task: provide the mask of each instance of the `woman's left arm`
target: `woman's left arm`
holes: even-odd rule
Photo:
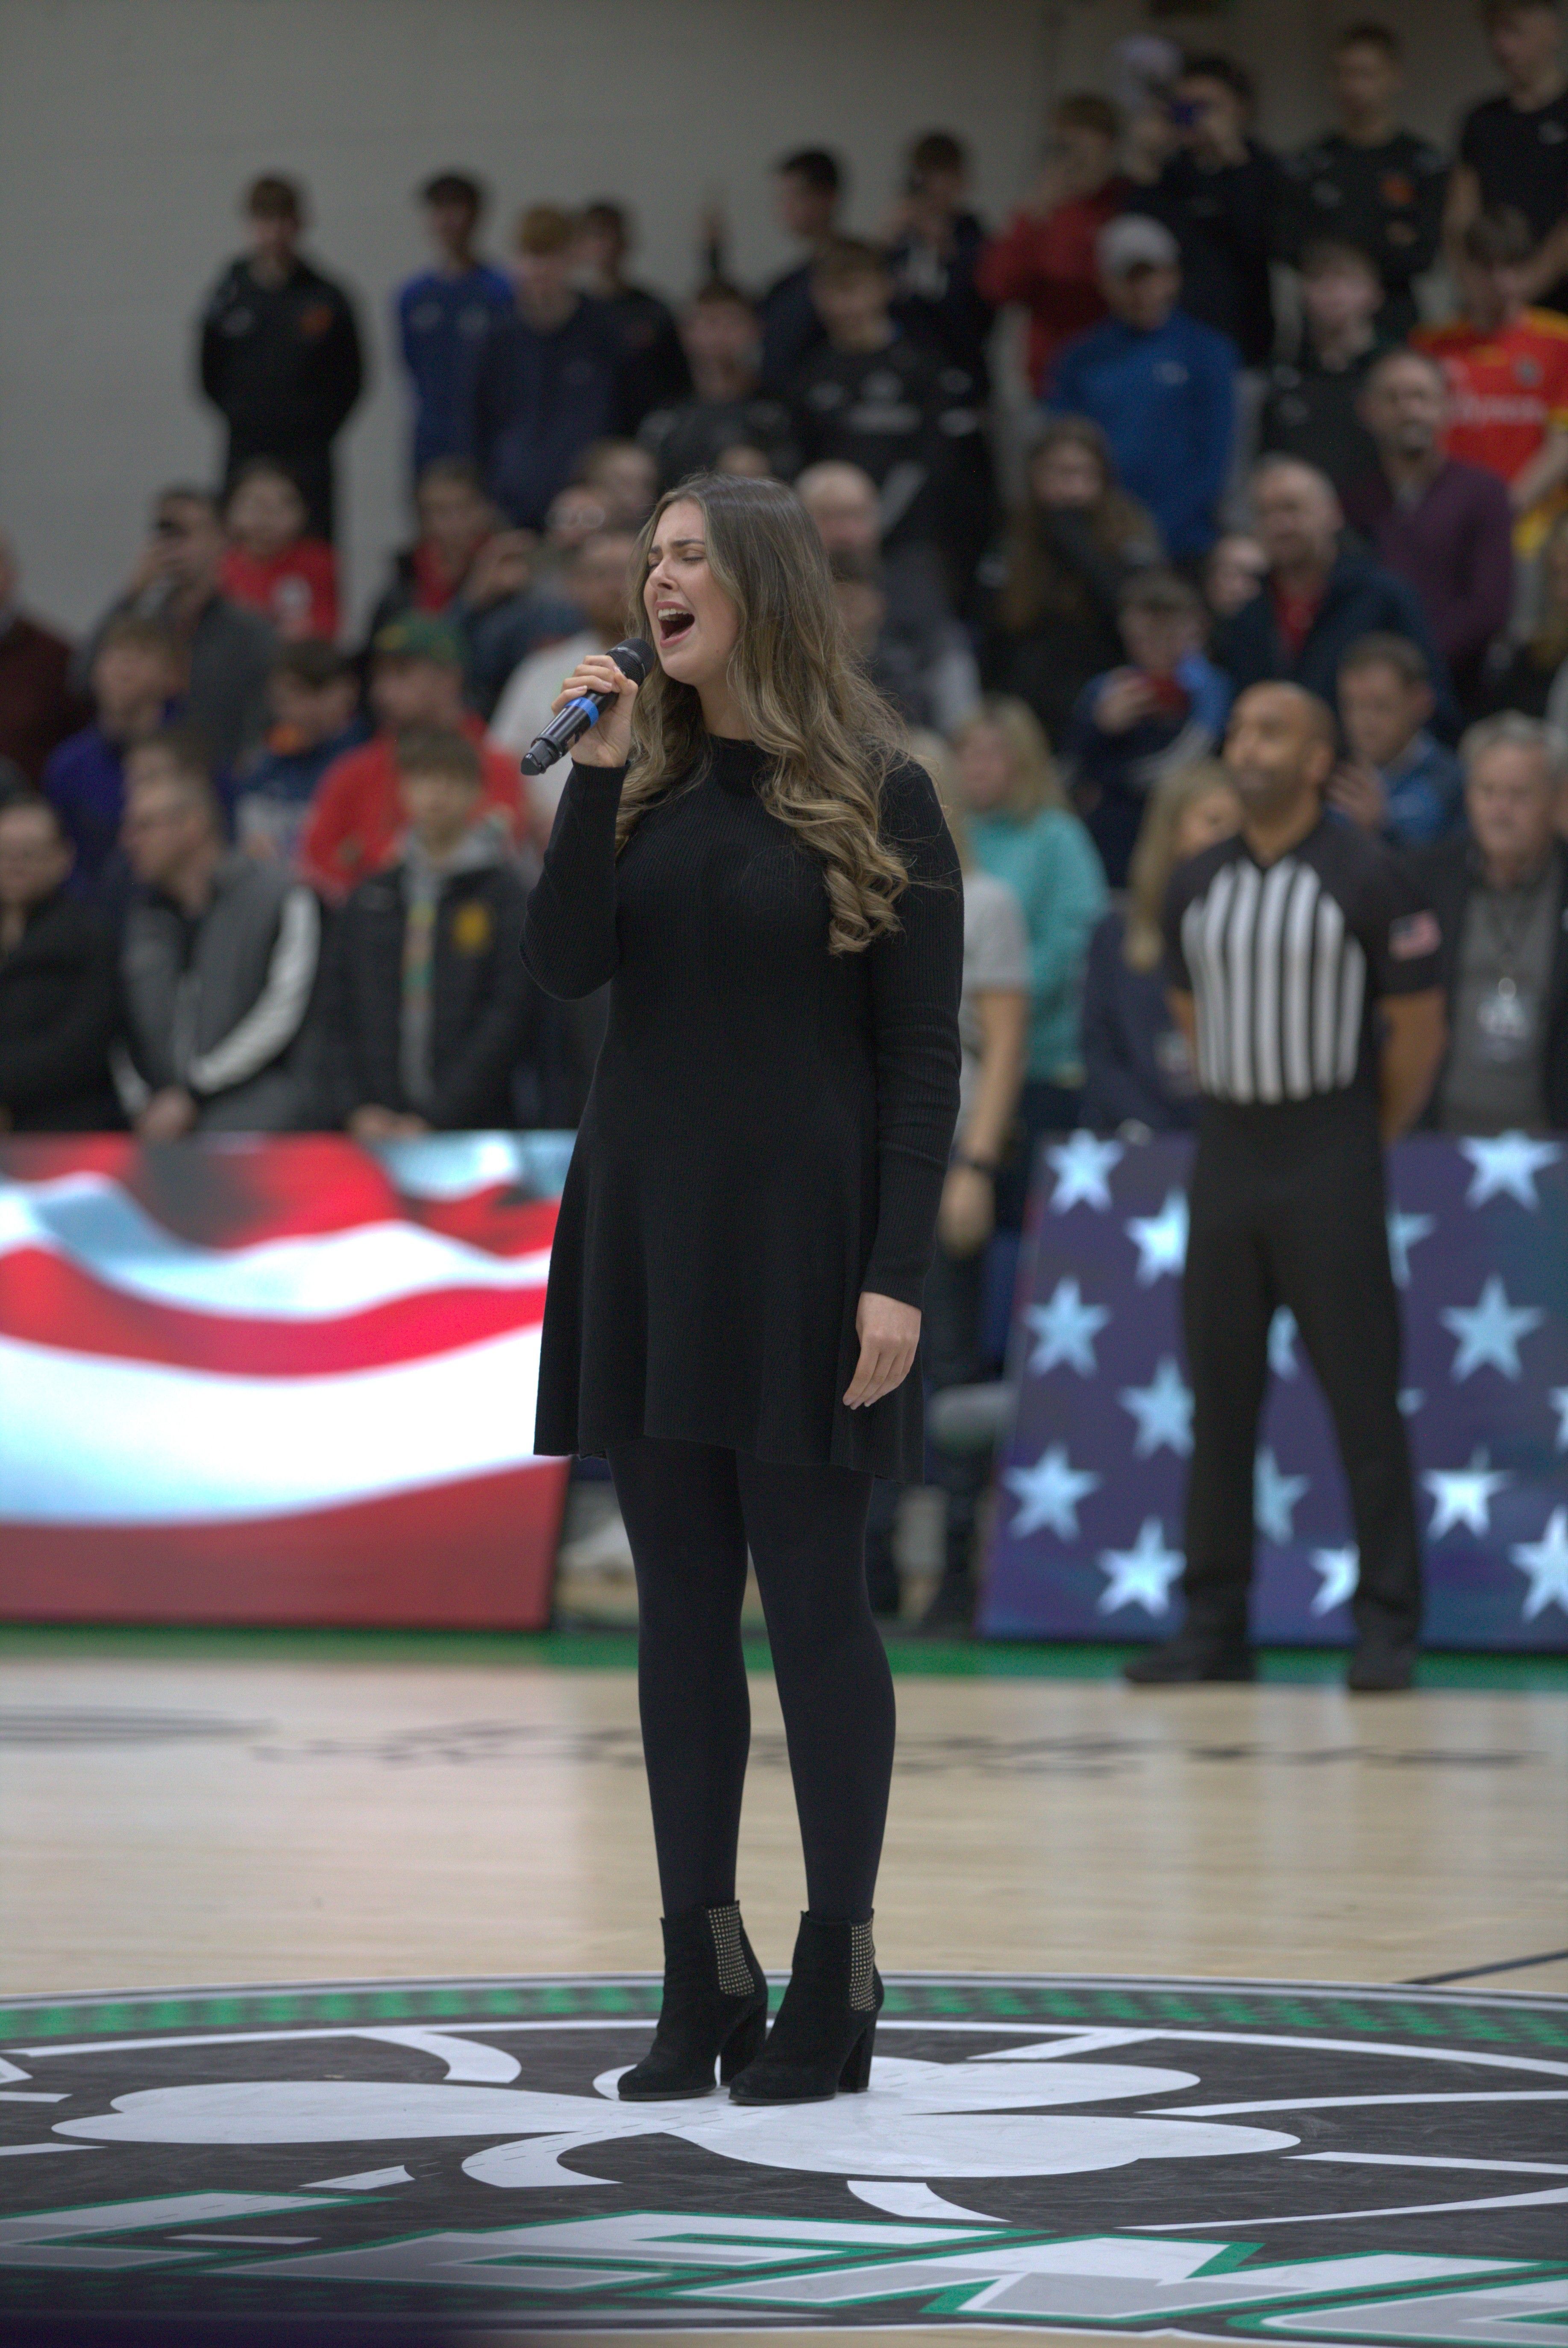
[[[962,980],[964,911],[962,872],[934,789],[924,771],[908,763],[894,767],[883,788],[883,831],[903,857],[910,882],[896,902],[899,928],[867,949],[872,1007],[877,1093],[879,1209],[876,1232],[862,1282],[857,1324],[862,1342],[861,1363],[845,1398],[851,1407],[875,1401],[900,1384],[913,1365],[922,1299],[958,1107],[960,1058],[957,1015]]]

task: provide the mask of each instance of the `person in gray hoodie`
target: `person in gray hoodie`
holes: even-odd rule
[[[321,922],[318,901],[283,868],[228,849],[217,802],[199,744],[175,731],[139,745],[129,764],[122,844],[137,886],[125,923],[120,956],[127,1032],[114,1065],[121,1102],[142,1139],[165,1143],[194,1131],[282,1131],[300,1127],[309,1107],[303,1040],[317,971]]]

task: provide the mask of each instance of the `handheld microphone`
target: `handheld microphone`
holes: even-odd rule
[[[609,695],[592,693],[569,702],[552,720],[520,762],[522,775],[532,778],[542,773],[568,751],[583,734],[596,723],[613,698]],[[646,640],[633,637],[611,648],[608,656],[627,677],[640,686],[655,659],[652,646]]]

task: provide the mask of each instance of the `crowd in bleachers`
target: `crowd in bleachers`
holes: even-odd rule
[[[143,549],[79,646],[28,615],[13,549],[0,556],[0,1131],[341,1128],[371,1138],[434,1128],[576,1121],[603,1014],[540,998],[517,958],[516,932],[564,769],[525,786],[517,763],[576,659],[624,633],[634,537],[661,490],[703,467],[790,479],[820,531],[849,637],[943,778],[972,870],[1009,891],[1023,936],[1022,980],[975,979],[978,995],[1024,993],[1018,1101],[1000,1120],[998,1215],[1016,1220],[1024,1138],[1057,1126],[1167,1129],[1190,1119],[1192,1077],[1160,986],[1158,906],[1173,864],[1238,819],[1219,754],[1234,695],[1261,679],[1295,678],[1330,703],[1342,731],[1336,814],[1420,860],[1444,919],[1455,1040],[1429,1117],[1449,1129],[1568,1128],[1568,95],[1554,0],[1488,0],[1481,12],[1503,87],[1466,113],[1451,156],[1401,127],[1399,42],[1375,22],[1343,30],[1328,62],[1336,127],[1290,157],[1259,141],[1252,80],[1233,59],[1142,36],[1122,59],[1132,103],[1078,91],[1055,105],[1037,183],[995,232],[970,209],[965,149],[942,130],[912,140],[902,190],[871,234],[844,232],[845,173],[824,149],[789,153],[773,175],[779,219],[800,257],[762,292],[738,283],[719,219],[705,221],[697,282],[673,305],[629,274],[634,229],[624,204],[530,205],[503,259],[484,246],[484,191],[451,170],[419,191],[434,257],[393,299],[408,405],[412,528],[362,629],[350,623],[335,551],[335,444],[364,388],[356,301],[304,251],[304,191],[269,173],[243,197],[247,240],[200,313],[198,380],[227,431],[222,479],[160,489]],[[948,1232],[960,1254],[985,1219],[957,1186]]]

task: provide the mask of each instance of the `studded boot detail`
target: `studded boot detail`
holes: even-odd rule
[[[863,2092],[869,2085],[877,2016],[883,2001],[883,1986],[875,1967],[872,1923],[818,1918],[808,1911],[801,1914],[789,1983],[762,2053],[730,2083],[732,2099],[745,2103],[791,2103],[830,2099],[838,2092]]]

